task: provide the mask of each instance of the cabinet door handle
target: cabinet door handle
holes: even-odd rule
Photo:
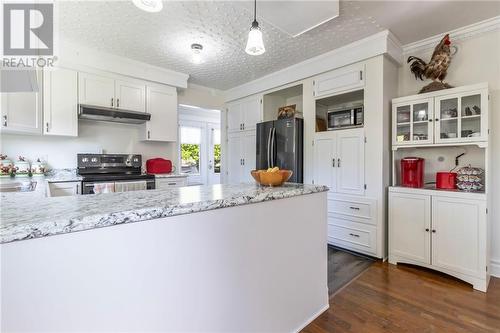
[[[432,229],[432,233],[436,233],[436,230],[434,229]]]
[[[428,232],[431,230],[428,228],[426,228],[425,231]]]
[[[245,123],[242,124],[242,129],[245,130]]]
[[[332,158],[332,167],[333,167],[337,166],[335,164],[335,158]]]
[[[358,234],[350,233],[349,235],[354,237],[358,237],[359,239],[360,235]]]
[[[438,122],[439,120],[439,118],[436,118],[435,121]]]
[[[47,122],[46,125],[46,132],[49,132],[49,122]]]
[[[363,80],[363,72],[361,69],[359,73],[360,75],[360,80]]]
[[[430,119],[427,121],[432,122],[433,122],[433,119]]]
[[[148,129],[147,134],[147,138],[150,139],[150,132]]]
[[[76,194],[80,194],[80,185],[78,184],[76,184]]]
[[[360,208],[358,207],[352,206],[348,207],[353,210],[358,210],[359,212]]]
[[[341,160],[339,157],[337,160],[337,167],[339,167],[340,169],[341,165]]]
[[[242,159],[243,165],[244,167],[245,164],[245,159],[244,158]]]
[[[3,124],[6,128],[7,124],[7,115],[5,115],[3,116],[4,120]]]
[[[111,98],[111,107],[115,106],[114,105],[114,98]]]
[[[116,103],[117,105],[115,106],[119,107],[120,106],[119,103],[119,98],[118,98]]]

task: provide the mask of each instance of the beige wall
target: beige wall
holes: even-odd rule
[[[490,91],[492,120],[490,127],[491,133],[490,144],[492,151],[492,160],[493,166],[490,174],[492,178],[492,203],[491,207],[492,235],[492,260],[500,266],[500,31],[495,31],[454,43],[458,48],[458,52],[452,61],[446,81],[453,86],[458,86],[484,82],[489,82]],[[407,64],[399,69],[399,96],[415,94],[428,82],[416,81]],[[425,60],[429,60],[432,50],[419,54],[410,54],[420,57]]]

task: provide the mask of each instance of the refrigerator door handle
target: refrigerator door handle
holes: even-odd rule
[[[270,128],[269,131],[267,141],[267,164],[268,168],[270,168],[271,162],[271,140],[273,128]]]
[[[275,153],[274,149],[275,143],[275,136],[276,130],[273,126],[271,133],[272,133],[271,138],[271,167],[275,167]]]

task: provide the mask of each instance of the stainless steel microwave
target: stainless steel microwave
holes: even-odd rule
[[[348,128],[362,127],[364,124],[364,109],[362,105],[350,107],[347,108],[335,109],[327,111],[327,124],[328,130],[334,130]]]

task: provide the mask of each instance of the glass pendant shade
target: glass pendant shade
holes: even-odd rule
[[[163,6],[162,0],[132,0],[135,5],[139,8],[145,11],[150,12],[158,12],[162,10]]]
[[[254,21],[250,30],[248,37],[247,44],[245,50],[247,54],[254,55],[260,55],[264,53],[265,53],[265,49],[262,36],[262,33],[258,25],[257,21]]]

